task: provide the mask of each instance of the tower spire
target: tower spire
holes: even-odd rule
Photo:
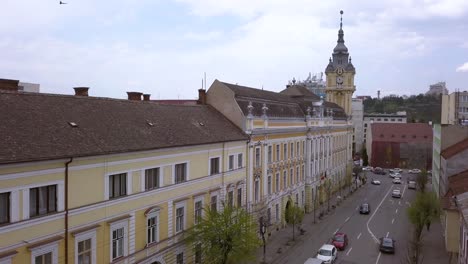
[[[338,32],[338,37],[337,44],[334,50],[334,53],[347,53],[348,51],[348,50],[344,43],[344,32],[342,28],[343,23],[342,22],[343,10],[340,10],[340,28]]]
[[[341,17],[340,20],[340,30],[342,30],[342,17],[344,12],[343,11],[342,9],[340,12]]]

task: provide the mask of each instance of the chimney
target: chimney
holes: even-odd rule
[[[9,91],[18,92],[19,80],[4,79],[0,79],[0,90],[5,91]]]
[[[128,96],[128,100],[130,100],[141,101],[142,93],[138,92],[127,92]]]
[[[206,91],[204,89],[200,89],[198,90],[199,94],[199,97],[197,103],[203,105],[207,104],[206,103]]]
[[[75,90],[75,96],[88,96],[88,93],[89,87],[76,87],[72,88]]]
[[[150,94],[143,94],[143,100],[146,101],[150,101]]]

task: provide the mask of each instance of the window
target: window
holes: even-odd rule
[[[297,192],[295,196],[296,196],[296,202],[295,200],[297,206],[299,203],[299,195]]]
[[[301,203],[303,206],[305,199],[305,193],[303,190],[301,193]]]
[[[195,218],[194,220],[195,224],[197,224],[201,222],[202,218],[203,204],[202,200],[200,200],[195,202],[194,211],[195,211],[194,214]]]
[[[270,225],[271,221],[271,208],[267,208],[267,223],[265,224]]]
[[[187,163],[183,163],[179,164],[176,164],[175,167],[175,184],[178,184],[186,181],[187,179]]]
[[[255,151],[255,167],[260,167],[260,148],[256,148]]]
[[[254,193],[255,202],[258,202],[259,200],[259,180],[257,180],[259,179],[255,180]]]
[[[272,146],[270,146],[272,145],[268,146],[268,163],[271,163],[272,161],[272,154],[273,156],[272,150]]]
[[[365,122],[364,127],[367,127],[369,125],[366,123]]]
[[[234,170],[234,155],[229,155],[229,162],[228,166],[229,170]]]
[[[125,228],[123,227],[119,228],[117,228],[112,231],[112,260],[124,256],[124,236]]]
[[[4,193],[0,193],[0,224],[9,223],[10,221],[10,193],[8,192]]]
[[[176,255],[176,264],[184,264],[184,257],[183,252]]]
[[[296,156],[299,156],[300,154],[300,143],[298,142],[296,142]]]
[[[219,159],[220,161],[219,157],[215,157],[217,158],[211,158],[210,161],[210,175],[219,174],[220,172]]]
[[[401,118],[397,118],[399,119],[397,120],[401,122],[403,120]]]
[[[301,178],[303,182],[305,178],[305,165],[302,165],[302,173]]]
[[[194,250],[195,254],[194,252],[195,257],[194,262],[196,264],[201,264],[202,262],[202,249],[201,244],[196,244]]]
[[[150,190],[155,189],[160,187],[160,172],[159,168],[154,168],[150,169],[146,169],[145,172],[145,188],[146,190]]]
[[[228,192],[228,206],[233,207],[233,201],[234,203],[233,198],[234,200],[233,194],[233,190],[232,190]]]
[[[176,233],[184,230],[184,210],[185,208],[183,206],[181,207],[176,208]]]
[[[241,152],[239,155],[238,153],[238,168],[242,168],[243,166],[243,156]]]
[[[377,121],[381,121],[381,118],[377,118]]]
[[[280,159],[280,146],[278,143],[276,146],[276,161],[279,161]]]
[[[287,159],[287,144],[286,142],[283,146],[283,158],[284,160]]]
[[[109,178],[109,198],[115,198],[119,197],[124,196],[127,194],[127,175],[126,173],[122,173],[120,174],[110,175]]]
[[[395,119],[393,118],[391,118],[391,121],[395,121]]]
[[[305,148],[305,141],[302,141],[302,155],[305,156],[306,149]]]
[[[57,186],[55,185],[46,186],[40,187],[30,189],[30,216],[32,217],[46,214],[57,211],[57,194],[56,190]]]
[[[217,196],[215,195],[211,197],[211,211],[216,212],[217,210]]]
[[[384,118],[384,121],[388,121],[388,119],[386,118]]]
[[[275,184],[276,193],[277,192],[279,192],[280,182],[280,174],[278,173],[276,173]]]
[[[294,155],[294,143],[290,143],[290,157],[292,157],[293,159]]]
[[[35,264],[52,264],[52,252],[48,252],[48,253],[43,254],[35,257]]]
[[[300,179],[299,178],[299,169],[300,168],[296,167],[296,183],[299,183]]]
[[[92,263],[92,249],[91,245],[92,243],[92,239],[91,238],[78,242],[78,252],[77,250],[78,258],[78,264],[88,264]]]
[[[279,204],[276,204],[275,206],[275,210],[276,222],[279,222],[280,220],[280,219]]]
[[[158,241],[158,215],[154,214],[150,215],[148,215],[147,220],[147,244],[153,243]]]
[[[283,188],[286,188],[287,184],[287,173],[285,170],[283,173]]]
[[[292,167],[290,170],[290,185],[293,185],[293,177],[294,173]]]
[[[237,190],[237,206],[240,207],[242,206],[242,190],[243,189],[239,188]]]
[[[272,178],[270,174],[268,177],[268,194],[270,195],[272,191],[272,183],[271,179],[272,181],[271,177]]]
[[[374,121],[374,118],[370,118],[371,121]]]

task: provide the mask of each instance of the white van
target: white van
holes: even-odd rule
[[[326,263],[322,260],[315,258],[309,258],[309,260],[308,258],[304,264],[322,264]]]
[[[409,181],[408,185],[408,189],[416,189],[416,182],[414,181]]]

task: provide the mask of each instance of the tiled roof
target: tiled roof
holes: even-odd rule
[[[253,109],[252,114],[256,116],[261,116],[263,103],[265,103],[268,108],[267,115],[271,117],[288,117],[305,118],[308,106],[312,108],[312,102],[320,101],[320,98],[303,86],[299,85],[293,85],[282,91],[280,93],[264,90],[222,82],[220,82],[232,91],[233,91],[237,102],[244,115],[248,114],[247,106],[249,102],[252,102]],[[325,101],[324,106],[333,110],[335,118],[345,118],[346,116],[343,109],[339,106],[337,104]]]
[[[468,149],[468,138],[466,138],[466,139],[451,146],[445,149],[441,152],[441,156],[445,158],[446,159],[448,159],[461,152]]]
[[[204,144],[229,141],[246,140],[247,136],[231,122],[209,105],[197,105],[189,106],[156,104],[150,101],[136,101],[91,97],[25,93],[0,92],[0,134],[2,138],[0,142],[0,164],[9,163],[52,159],[128,152],[182,146]],[[76,127],[72,126],[70,122],[76,123]]]
[[[446,193],[442,199],[442,207],[445,209],[455,209],[456,205],[451,197],[456,196],[463,193],[468,192],[468,170],[459,173],[455,175],[448,177],[448,188]]]
[[[433,141],[433,136],[432,127],[425,123],[371,123],[372,135],[372,141],[377,142],[379,141],[384,142],[425,142],[429,143]]]

